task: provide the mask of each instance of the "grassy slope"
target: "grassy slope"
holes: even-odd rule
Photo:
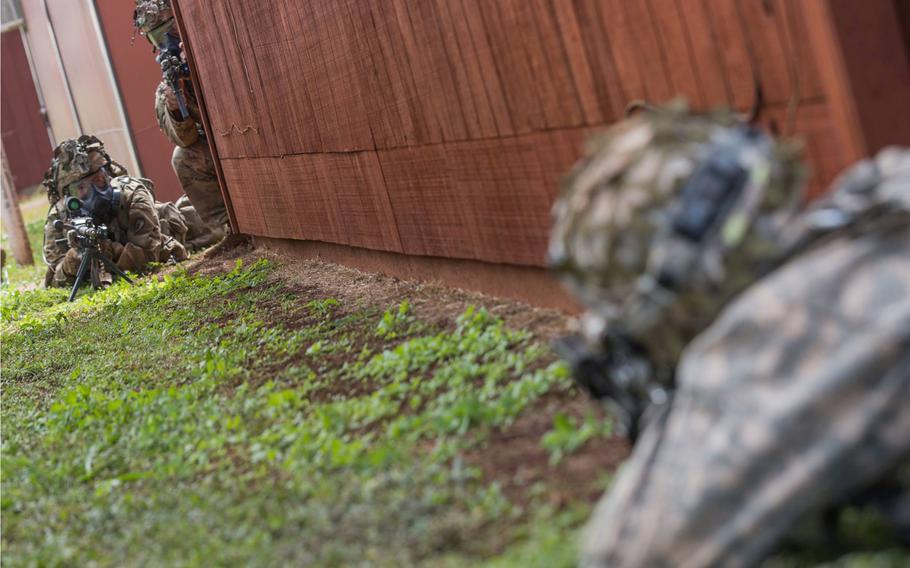
[[[405,303],[383,312],[372,307],[345,306],[333,298],[317,298],[305,303],[269,278],[270,266],[263,262],[214,278],[182,275],[132,288],[120,285],[67,305],[62,290],[11,294],[3,303],[3,546],[5,563],[74,564],[103,563],[197,564],[328,564],[365,559],[395,566],[434,558],[442,564],[463,565],[466,554],[487,557],[521,531],[532,533],[534,544],[519,543],[500,560],[512,565],[533,557],[548,566],[571,563],[573,546],[566,534],[583,517],[584,507],[553,513],[545,506],[521,509],[463,459],[494,428],[508,423],[543,394],[569,384],[561,364],[539,365],[547,350],[481,310],[470,309],[445,329],[416,320]],[[571,450],[578,442],[556,432],[547,439],[554,452]]]
[[[37,266],[9,268],[10,281],[2,293],[2,544],[4,565],[82,565],[93,559],[102,564],[186,565],[316,563],[371,560],[378,564],[426,563],[445,566],[486,563],[492,566],[568,566],[573,564],[575,533],[590,507],[584,498],[552,507],[552,488],[539,481],[518,499],[506,499],[497,482],[482,474],[469,457],[494,425],[508,423],[546,390],[562,390],[566,384],[562,367],[528,370],[549,360],[525,333],[510,330],[484,312],[470,312],[444,329],[417,321],[406,307],[345,306],[329,296],[306,301],[269,278],[270,266],[260,265],[217,278],[180,277],[132,288],[116,287],[66,306],[62,290],[21,292],[11,287],[36,286],[43,273],[40,257],[43,204],[39,195],[24,208]],[[846,568],[906,566],[906,552],[833,555],[823,546],[807,553],[779,555],[768,563],[775,567],[805,566],[827,561]],[[602,424],[588,419],[581,423],[556,415],[552,430],[539,440],[554,458],[606,433]],[[865,541],[881,541],[881,528],[854,514],[848,527]]]

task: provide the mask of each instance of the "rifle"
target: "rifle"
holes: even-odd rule
[[[180,46],[179,38],[170,33],[166,33],[156,42],[159,52],[155,60],[161,65],[163,79],[175,93],[181,115],[181,120],[185,120],[190,117],[187,106],[184,92],[180,85],[180,79],[190,76],[188,64],[180,58],[182,50]]]
[[[189,76],[189,69],[187,64],[180,59],[179,54],[174,53],[168,49],[162,49],[156,59],[161,66],[163,78],[174,92],[177,100],[182,120],[186,120],[190,117],[187,106],[184,92],[180,84],[181,79]]]
[[[110,238],[110,232],[106,225],[98,223],[89,216],[72,217],[68,221],[56,220],[53,225],[56,230],[60,231],[67,230],[73,232],[76,248],[81,254],[82,258],[73,287],[67,301],[73,301],[78,289],[85,279],[86,275],[90,276],[92,288],[98,290],[101,286],[101,269],[103,265],[114,274],[123,278],[132,285],[133,281],[109,258],[101,252],[99,246],[102,241]],[[59,239],[56,241],[69,243],[69,239]]]

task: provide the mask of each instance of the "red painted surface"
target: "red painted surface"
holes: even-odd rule
[[[40,183],[52,153],[52,149],[40,111],[40,106],[31,75],[19,29],[3,32],[0,47],[0,75],[0,109],[2,124],[2,139],[17,191]]]
[[[156,197],[160,200],[176,200],[183,192],[170,164],[173,146],[158,128],[154,107],[154,92],[161,78],[160,66],[155,62],[149,42],[137,33],[133,42],[134,31],[132,21],[134,3],[121,0],[95,0],[96,7],[130,130],[134,141],[143,175],[155,181]]]
[[[910,55],[905,48],[907,44],[898,6],[902,3],[883,0],[861,3],[844,0],[829,0],[822,2],[804,0],[806,15],[818,24],[810,28],[816,58],[831,63],[821,68],[821,79],[832,107],[832,114],[845,156],[851,161],[871,155],[887,145],[910,145],[910,114],[908,104],[910,100]]]
[[[451,258],[527,266],[543,266],[550,223],[550,208],[562,176],[580,154],[581,142],[593,129],[619,121],[628,102],[639,98],[658,103],[682,94],[702,108],[729,104],[744,112],[754,103],[757,79],[766,93],[761,121],[805,140],[813,175],[811,189],[816,195],[847,162],[830,126],[831,110],[825,93],[819,90],[818,67],[824,62],[810,53],[805,42],[808,21],[799,4],[772,0],[761,6],[743,6],[736,0],[712,0],[682,14],[676,2],[652,0],[641,5],[620,0],[424,0],[321,0],[276,2],[180,0],[179,4],[226,187],[241,231],[259,236],[318,241],[414,256]]]

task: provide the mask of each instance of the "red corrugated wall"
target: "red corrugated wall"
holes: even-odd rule
[[[701,108],[728,104],[745,111],[753,102],[756,73],[766,94],[762,120],[777,130],[786,130],[791,120],[805,140],[816,192],[845,164],[844,152],[832,126],[828,104],[807,38],[803,3],[793,2],[573,0],[325,0],[276,2],[179,0],[201,81],[215,142],[240,230],[260,236],[323,241],[392,252],[535,266],[542,266],[549,226],[549,210],[561,177],[579,154],[582,141],[593,130],[620,118],[628,102],[639,98],[659,103],[681,94]]]
[[[0,43],[0,104],[0,121],[2,121],[2,139],[17,191],[41,183],[52,150],[46,127],[40,111],[40,106],[19,29],[14,29],[2,33],[2,43]]]

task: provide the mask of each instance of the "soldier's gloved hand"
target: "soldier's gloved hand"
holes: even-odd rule
[[[173,89],[168,84],[164,90],[164,99],[166,108],[172,113],[179,113],[179,104],[175,93]]]
[[[76,231],[71,229],[67,231],[66,236],[67,243],[70,249],[76,249],[78,246],[78,242],[76,236]]]
[[[76,248],[70,248],[57,267],[57,271],[59,274],[55,276],[55,280],[59,281],[59,285],[65,285],[68,280],[76,276],[83,257]]]

